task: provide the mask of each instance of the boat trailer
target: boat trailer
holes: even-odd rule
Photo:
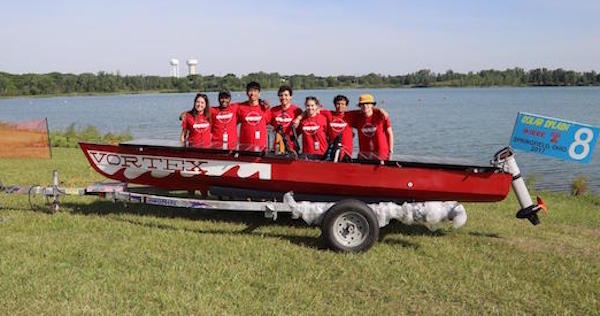
[[[361,200],[347,199],[336,202],[323,202],[295,201],[292,192],[285,193],[282,201],[221,200],[211,198],[201,199],[135,192],[146,187],[128,187],[127,183],[112,182],[91,184],[84,188],[61,188],[57,170],[53,174],[52,186],[18,186],[0,187],[0,191],[11,194],[27,194],[31,210],[41,210],[33,203],[41,198],[49,213],[57,213],[60,209],[60,200],[62,196],[96,196],[117,202],[132,203],[203,210],[236,211],[263,212],[265,217],[276,221],[279,213],[289,213],[293,219],[302,218],[308,225],[320,225],[323,239],[331,249],[344,252],[358,252],[368,250],[379,238],[379,229],[389,223],[393,218],[407,224],[423,224],[431,230],[437,229],[436,225],[446,220],[452,221],[456,229],[466,223],[466,212],[463,206],[457,202],[429,202],[396,204],[392,202],[382,202],[378,204],[367,204]]]

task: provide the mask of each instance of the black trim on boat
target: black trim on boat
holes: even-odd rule
[[[251,199],[255,201],[283,201],[283,195],[287,192],[266,191],[217,186],[210,186],[209,189],[211,195],[230,198],[237,200],[242,200]],[[335,202],[349,198],[348,196],[334,195],[319,195],[294,193],[294,199],[297,201],[324,202]],[[401,204],[405,202],[413,202],[416,200],[410,199],[393,198],[357,197],[351,197],[354,199],[358,199],[367,203],[390,202]]]

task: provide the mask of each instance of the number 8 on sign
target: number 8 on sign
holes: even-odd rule
[[[593,154],[595,145],[600,135],[600,127],[555,118],[520,112],[517,117],[510,143],[511,147],[516,149],[535,153],[585,164],[589,163]]]
[[[586,158],[590,151],[590,143],[594,138],[594,134],[591,129],[586,127],[582,127],[575,132],[574,137],[574,141],[569,147],[568,153],[570,157],[576,160],[581,160]],[[579,154],[577,151],[578,147],[584,147]],[[582,139],[582,135],[586,135],[584,139]]]

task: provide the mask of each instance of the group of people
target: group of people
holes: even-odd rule
[[[279,105],[270,108],[268,101],[260,98],[261,88],[258,82],[249,82],[246,87],[247,100],[240,103],[231,103],[231,94],[227,91],[221,91],[218,96],[219,106],[210,107],[207,94],[197,93],[192,110],[181,113],[182,129],[180,140],[190,146],[229,149],[243,148],[261,151],[267,147],[267,125],[271,125],[277,133],[279,141],[285,145],[285,150],[307,154],[324,155],[331,143],[341,148],[342,156],[351,157],[353,153],[353,128],[357,129],[359,144],[359,158],[388,160],[393,152],[393,135],[392,126],[388,115],[384,110],[377,108],[375,98],[370,94],[360,95],[358,102],[359,110],[348,111],[349,99],[340,94],[333,99],[335,110],[326,110],[315,96],[310,96],[305,99],[305,112],[292,103],[293,90],[288,86],[281,86],[278,91]],[[303,141],[300,149],[299,137]],[[238,123],[240,126],[238,135]]]

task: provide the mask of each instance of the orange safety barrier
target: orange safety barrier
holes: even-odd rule
[[[23,122],[0,122],[0,158],[51,158],[51,152],[47,120],[43,119]]]

